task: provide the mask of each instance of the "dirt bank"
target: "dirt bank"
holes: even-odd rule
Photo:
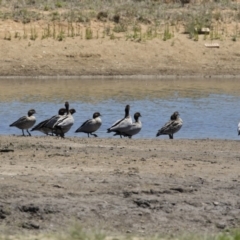
[[[6,232],[16,233],[25,232],[30,233],[48,232],[66,228],[73,221],[77,221],[86,228],[102,229],[111,233],[131,233],[143,235],[150,235],[156,233],[166,233],[193,232],[197,233],[216,232],[239,226],[240,212],[239,189],[240,185],[239,176],[240,165],[239,158],[239,141],[211,140],[151,140],[83,138],[74,138],[58,139],[54,137],[38,137],[0,136],[0,143],[0,186],[1,190],[0,201],[0,222]]]
[[[62,42],[52,38],[41,39],[42,30],[44,24],[40,22],[33,25],[29,24],[25,25],[8,20],[0,22],[0,76],[73,76],[96,75],[156,75],[160,76],[173,75],[179,75],[183,76],[190,75],[208,76],[213,75],[240,75],[239,68],[240,56],[236,49],[240,49],[240,41],[233,42],[230,37],[220,40],[210,41],[209,37],[205,41],[203,36],[199,36],[199,41],[190,40],[187,35],[182,33],[183,30],[174,33],[174,37],[170,40],[164,41],[159,37],[144,41],[136,41],[126,40],[126,36],[122,34],[111,39],[109,36],[103,38],[100,33],[104,27],[103,23],[95,22],[91,24],[94,36],[90,41],[82,37],[64,38]],[[204,43],[218,43],[220,48],[206,48]],[[34,40],[30,40],[33,29],[39,37]],[[95,36],[99,31],[99,37]]]

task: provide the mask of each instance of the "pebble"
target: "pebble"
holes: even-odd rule
[[[216,227],[220,229],[222,229],[226,228],[226,224],[223,222],[218,222],[220,223],[216,223]]]

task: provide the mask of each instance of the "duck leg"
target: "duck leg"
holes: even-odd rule
[[[30,136],[31,136],[30,132],[27,130],[29,129],[26,130],[29,135]]]
[[[24,131],[22,128],[22,136],[25,136]]]
[[[61,132],[60,136],[63,138],[64,138],[64,134],[62,129],[61,127]]]
[[[173,139],[173,134],[169,134],[169,139]]]
[[[98,137],[97,134],[90,133],[90,135],[93,135],[94,137]]]

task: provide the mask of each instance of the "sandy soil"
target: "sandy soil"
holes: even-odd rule
[[[230,228],[238,227],[240,222],[239,177],[240,168],[239,145],[238,141],[210,140],[156,140],[72,138],[60,139],[49,137],[0,136],[0,219],[1,231],[13,233],[28,232],[49,232],[64,229],[74,221],[78,221],[82,226],[92,229],[102,229],[111,233],[150,235],[157,233],[202,232],[215,232]],[[135,75],[182,76],[239,75],[240,54],[235,50],[240,48],[240,41],[234,42],[229,38],[218,42],[221,48],[205,48],[204,43],[209,42],[201,39],[197,42],[189,40],[185,34],[176,33],[174,38],[165,42],[157,38],[150,41],[142,42],[127,41],[122,37],[112,40],[105,38],[86,40],[78,37],[66,39],[60,42],[52,39],[34,40],[13,38],[15,31],[23,33],[23,26],[17,22],[5,21],[0,23],[0,76],[54,76]],[[11,31],[12,40],[4,40],[7,31]]]
[[[5,232],[17,233],[24,232],[32,233],[49,232],[67,228],[72,221],[76,221],[86,228],[101,229],[111,233],[150,235],[157,233],[172,233],[176,234],[181,232],[210,233],[239,226],[240,216],[240,205],[239,194],[240,182],[239,141],[211,140],[164,140],[160,139],[146,140],[127,139],[73,138],[60,139],[53,137],[38,137],[0,136],[0,225]]]
[[[204,40],[203,36],[199,36],[199,41],[195,42],[189,39],[187,35],[182,33],[183,30],[175,31],[172,39],[165,41],[159,38],[142,42],[127,40],[124,34],[117,36],[113,41],[108,37],[102,38],[103,23],[93,22],[91,24],[94,36],[92,40],[87,40],[83,37],[76,37],[72,38],[68,37],[63,41],[59,41],[49,38],[41,40],[42,30],[45,24],[40,22],[26,25],[8,20],[0,23],[0,76],[71,76],[98,75],[157,75],[161,76],[172,75],[195,75],[205,76],[214,75],[239,75],[240,53],[235,49],[240,49],[240,41],[233,42],[230,35],[222,40],[213,41],[213,43],[219,43],[220,48],[206,48],[204,43],[211,43],[210,39]],[[29,39],[31,34],[31,29],[35,29],[38,33],[38,38],[34,41]],[[99,30],[99,38],[96,40],[96,34]],[[11,36],[11,40],[5,40],[8,36]],[[22,38],[25,31],[26,39]],[[14,37],[18,33],[20,37]]]

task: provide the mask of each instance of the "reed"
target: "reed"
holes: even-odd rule
[[[170,30],[170,28],[168,24],[165,24],[165,26],[163,36],[163,41],[166,41],[174,37],[174,35]]]
[[[92,27],[86,27],[85,32],[85,39],[89,40],[93,38],[93,32],[91,28]]]
[[[31,27],[30,32],[30,40],[36,40],[38,36],[38,34],[35,27]]]

